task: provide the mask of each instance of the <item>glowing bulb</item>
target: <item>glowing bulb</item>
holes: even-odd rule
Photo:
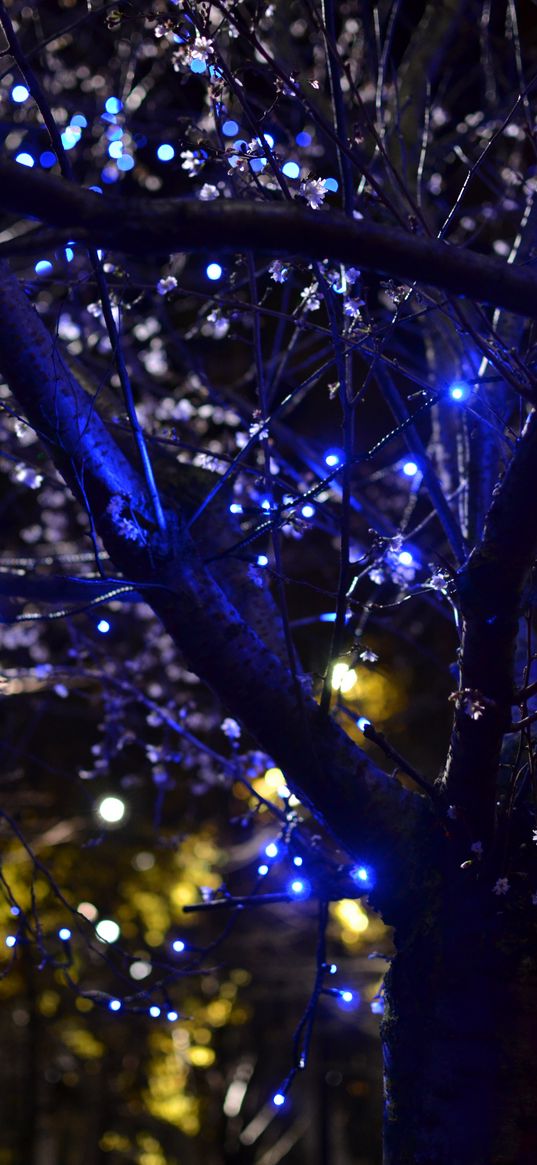
[[[285,163],[282,169],[284,176],[290,179],[295,179],[299,178],[300,174],[300,166],[296,162],[290,161]]]
[[[239,131],[239,127],[237,122],[232,119],[228,119],[223,123],[222,127],[222,131],[225,136],[231,137],[235,135]]]
[[[403,464],[402,469],[403,474],[410,477],[414,476],[418,471],[418,467],[415,461],[408,461]]]
[[[120,99],[116,97],[112,96],[106,100],[105,105],[106,112],[113,115],[118,114],[122,108],[122,103]]]
[[[131,965],[129,969],[129,973],[132,978],[137,981],[142,980],[151,974],[152,968],[150,963],[144,960],[135,960]]]
[[[303,859],[302,857],[297,855],[293,859],[293,863],[295,866],[300,867],[303,865]]]
[[[304,880],[300,879],[294,879],[290,885],[290,891],[296,896],[303,896],[307,894],[308,888],[307,884]]]
[[[110,944],[116,942],[120,935],[120,928],[114,920],[108,919],[103,919],[95,926],[95,931],[98,938],[103,942]]]
[[[161,1008],[156,1005],[152,1005],[149,1009],[149,1015],[153,1018],[158,1018],[161,1013]]]
[[[37,275],[42,275],[47,274],[51,271],[53,266],[51,262],[46,260],[39,260],[35,265],[34,269]]]
[[[365,728],[370,725],[370,721],[364,717],[360,717],[357,721],[357,726],[360,730],[360,731],[364,732]]]
[[[358,882],[365,883],[369,881],[369,873],[366,867],[360,866],[352,869],[350,873],[352,879]]]
[[[163,143],[158,147],[157,152],[157,156],[160,161],[165,162],[169,162],[174,158],[175,154],[175,149],[171,144],[167,143]]]
[[[206,270],[206,274],[209,280],[216,281],[220,279],[223,273],[222,268],[220,264],[216,262],[212,262],[207,265]]]
[[[120,1000],[116,998],[109,1001],[108,1006],[109,1010],[116,1012],[121,1010],[122,1004]]]
[[[269,561],[267,555],[261,554],[257,556],[256,562],[258,566],[263,567],[267,566]]]
[[[33,156],[28,153],[23,151],[19,153],[15,156],[15,161],[21,165],[32,168],[35,164]]]
[[[115,824],[121,821],[124,817],[126,808],[125,804],[120,798],[113,796],[107,796],[102,799],[97,807],[98,814],[106,823]]]
[[[243,513],[243,506],[239,503],[232,503],[229,508],[230,512],[234,514],[239,514]]]
[[[106,619],[102,619],[97,623],[97,628],[98,632],[102,634],[106,634],[110,631],[111,627],[110,623]]]
[[[257,870],[258,875],[262,876],[263,878],[269,871],[269,867],[268,865],[264,863],[259,866]]]
[[[470,387],[463,382],[454,382],[449,388],[449,394],[452,400],[459,402],[464,402],[470,396]]]
[[[329,468],[333,468],[341,464],[343,459],[343,456],[340,450],[336,449],[330,449],[325,453],[324,458],[325,463]]]
[[[301,513],[303,517],[307,519],[312,518],[315,514],[315,508],[311,503],[306,503],[302,508]]]
[[[401,565],[407,566],[411,566],[413,563],[413,558],[412,554],[408,551],[401,551],[398,556],[398,560]]]
[[[183,953],[186,948],[186,943],[182,940],[175,940],[172,944],[172,949],[177,953]]]
[[[12,935],[8,935],[5,940],[5,945],[9,948],[13,948],[16,944],[17,941],[16,936]]]
[[[285,1098],[284,1094],[280,1092],[276,1092],[273,1097],[273,1104],[277,1107],[282,1107],[285,1103]]]
[[[66,942],[70,940],[72,936],[72,932],[67,927],[62,927],[58,932],[58,936],[60,940]]]
[[[354,999],[353,991],[352,993],[349,989],[345,989],[340,992],[340,996],[341,1000],[345,1003],[352,1003]]]
[[[13,88],[11,92],[11,98],[14,103],[22,103],[26,101],[29,96],[29,91],[25,86],[21,84],[16,84]]]
[[[265,854],[270,858],[275,858],[278,854],[278,847],[275,842],[270,842],[265,848]]]
[[[350,692],[357,682],[357,672],[346,663],[342,661],[335,664],[332,671],[332,677],[331,682],[333,690],[345,693]]]
[[[171,1010],[167,1013],[166,1017],[169,1022],[173,1022],[177,1020],[178,1018],[178,1014],[175,1010]]]

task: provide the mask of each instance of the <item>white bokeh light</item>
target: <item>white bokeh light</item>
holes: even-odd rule
[[[100,818],[108,824],[117,824],[123,819],[126,809],[125,802],[116,796],[106,796],[97,804],[97,811]]]
[[[116,942],[120,935],[120,927],[114,920],[108,919],[103,919],[95,926],[95,931],[98,938],[105,943],[112,943]]]

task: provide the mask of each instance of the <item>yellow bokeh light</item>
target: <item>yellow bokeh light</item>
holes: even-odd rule
[[[264,779],[268,788],[276,791],[282,787],[285,783],[284,775],[281,769],[272,766],[271,768],[267,769],[264,775]]]
[[[352,937],[362,933],[366,930],[369,924],[369,920],[367,914],[359,902],[351,899],[343,899],[333,905],[333,913],[345,932],[349,932]],[[343,937],[345,940],[345,933]]]
[[[349,665],[342,660],[334,665],[332,672],[332,677],[331,681],[333,689],[342,693],[348,693],[355,687],[358,678],[355,669],[349,667]]]
[[[190,1048],[187,1057],[192,1065],[196,1067],[205,1068],[210,1066],[214,1063],[215,1057],[215,1053],[213,1049],[202,1046],[194,1046]]]

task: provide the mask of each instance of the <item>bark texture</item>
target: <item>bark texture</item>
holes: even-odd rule
[[[537,945],[534,919],[523,911],[512,911],[487,888],[480,890],[472,871],[456,872],[444,891],[434,916],[425,916],[413,934],[400,941],[399,951],[386,978],[386,1007],[383,1030],[386,1083],[385,1130],[385,1165],[533,1165],[537,1159],[537,1124],[535,1120],[535,1082],[537,1078],[537,1014],[534,1003],[537,984]]]

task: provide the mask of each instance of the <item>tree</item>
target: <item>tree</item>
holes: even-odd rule
[[[37,527],[31,565],[11,548],[0,576],[4,621],[15,626],[39,614],[46,658],[7,675],[6,694],[32,684],[92,685],[98,672],[106,696],[116,695],[122,735],[97,755],[104,769],[132,731],[132,689],[189,751],[199,747],[231,779],[249,780],[240,746],[267,754],[305,810],[302,823],[286,798],[275,806],[283,840],[307,865],[323,928],[328,900],[367,891],[371,905],[395,931],[396,954],[385,981],[382,1034],[386,1071],[385,1162],[520,1165],[536,1158],[534,1120],[537,867],[535,858],[533,565],[537,548],[535,371],[535,13],[523,0],[387,5],[214,3],[126,3],[58,15],[55,6],[0,5],[8,62],[3,81],[9,106],[0,192],[4,212],[0,321],[6,458],[27,543]],[[409,729],[394,717],[392,739],[367,719],[367,677],[375,674],[376,654],[365,635],[417,666]],[[119,665],[94,668],[82,632],[58,633],[58,614],[73,628],[110,601],[119,604],[128,636]],[[181,666],[166,655],[161,704],[146,686],[156,659],[143,654],[149,607],[181,655]],[[66,485],[61,522],[35,520],[40,497],[19,499],[26,485],[49,490],[53,474]],[[198,738],[167,704],[174,686],[184,699],[192,672],[215,697],[193,693],[201,726]],[[321,957],[305,1031],[327,982],[328,967]],[[206,904],[209,911],[235,910],[247,900],[221,895]],[[222,715],[230,741],[227,760],[212,738]],[[156,747],[151,758],[164,796],[169,777]],[[388,657],[377,674],[394,674]],[[425,721],[438,716],[434,739]]]

